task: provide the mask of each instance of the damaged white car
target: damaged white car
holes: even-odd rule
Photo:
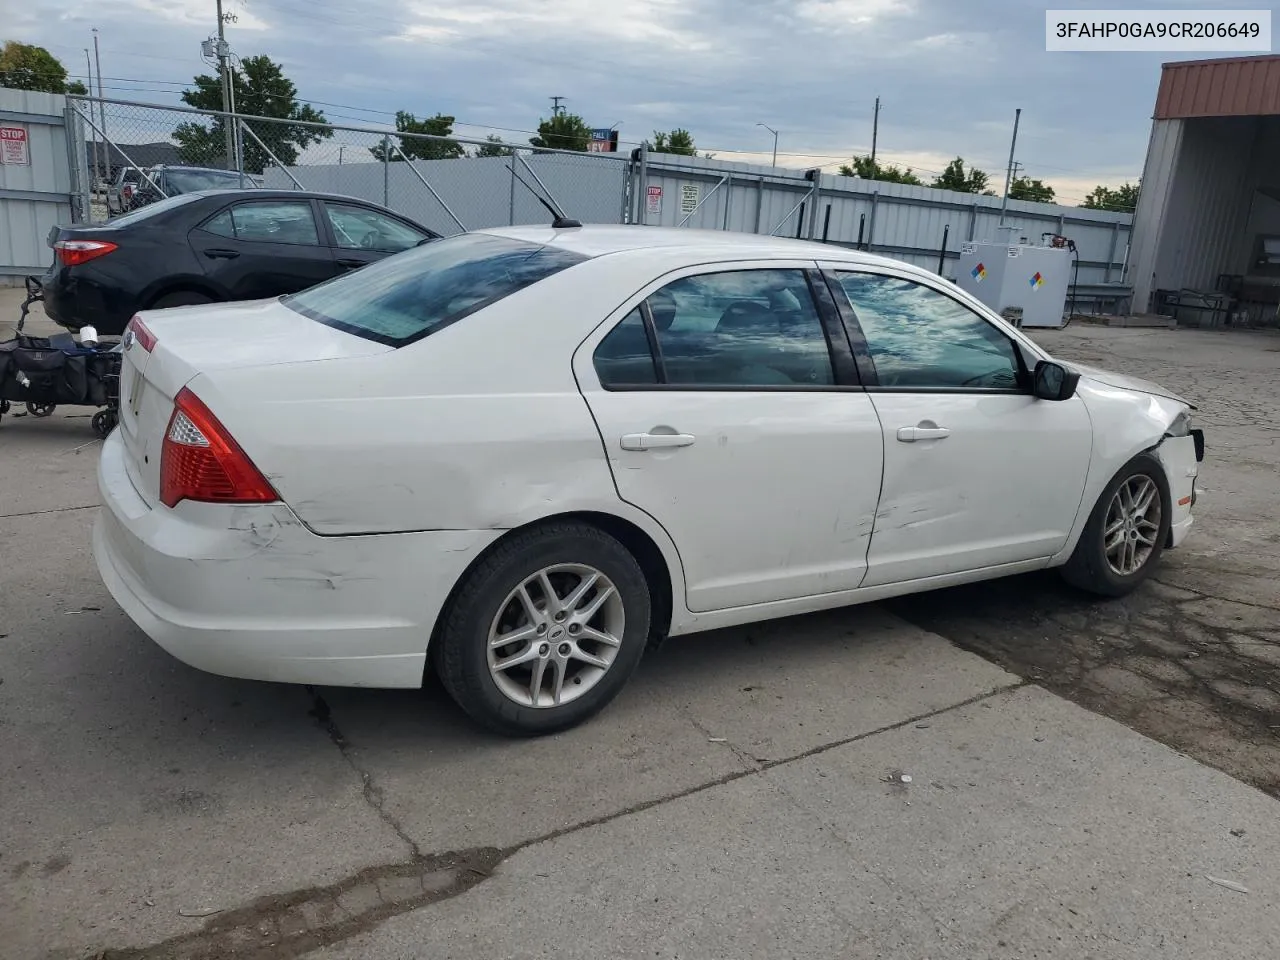
[[[1154,385],[1060,363],[971,297],[924,269],[841,248],[738,234],[622,227],[529,228],[481,231],[439,241],[281,300],[172,310],[136,316],[125,336],[120,425],[103,445],[99,477],[103,505],[93,542],[102,579],[129,616],[160,645],[191,666],[230,676],[323,685],[417,687],[431,668],[470,716],[502,733],[535,734],[566,728],[599,711],[624,685],[651,640],[1056,566],[1080,588],[1111,597],[1132,590],[1189,531],[1203,441],[1186,402]]]

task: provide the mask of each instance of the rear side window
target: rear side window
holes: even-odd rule
[[[281,302],[309,318],[371,340],[397,347],[406,345],[586,259],[580,254],[554,247],[483,234],[463,234],[407,251],[286,298]]]

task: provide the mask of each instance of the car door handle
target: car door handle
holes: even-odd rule
[[[238,251],[219,248],[205,249],[203,252],[206,257],[210,259],[232,259],[237,258],[240,254]]]
[[[683,434],[668,434],[638,433],[621,436],[620,444],[622,449],[632,451],[643,451],[652,449],[684,447],[692,445],[696,439],[693,435]]]
[[[950,434],[949,429],[943,427],[919,425],[899,428],[897,432],[898,441],[908,443],[924,440],[939,440],[947,438]]]
[[[339,266],[350,269],[355,269],[366,265],[366,262],[362,260],[349,258],[340,258],[336,261]]]

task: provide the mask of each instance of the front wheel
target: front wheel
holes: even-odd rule
[[[1071,584],[1083,590],[1104,596],[1119,597],[1131,592],[1149,576],[1159,560],[1169,533],[1170,517],[1170,497],[1167,478],[1161,463],[1151,453],[1142,453],[1126,464],[1106,488],[1094,508],[1074,552],[1062,570],[1063,577]]]
[[[56,405],[51,403],[39,403],[30,402],[26,403],[26,411],[32,416],[38,418],[44,418],[52,415],[56,408]]]
[[[572,727],[598,712],[616,696],[638,664],[647,642],[651,608],[648,584],[637,561],[619,541],[593,526],[575,523],[552,523],[510,536],[469,573],[445,612],[435,659],[441,681],[452,697],[474,720],[500,733],[516,736],[542,735]]]

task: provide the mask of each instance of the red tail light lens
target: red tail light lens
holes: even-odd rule
[[[57,240],[53,246],[59,262],[65,266],[74,266],[82,264],[106,255],[118,249],[118,245],[109,241],[91,240]]]
[[[126,327],[125,334],[131,333],[138,346],[148,353],[152,352],[158,339],[148,328],[139,315],[134,315]]]
[[[177,395],[162,447],[160,489],[161,502],[171,508],[183,500],[217,503],[261,503],[277,501],[279,497],[270,484],[204,403],[186,387]]]

